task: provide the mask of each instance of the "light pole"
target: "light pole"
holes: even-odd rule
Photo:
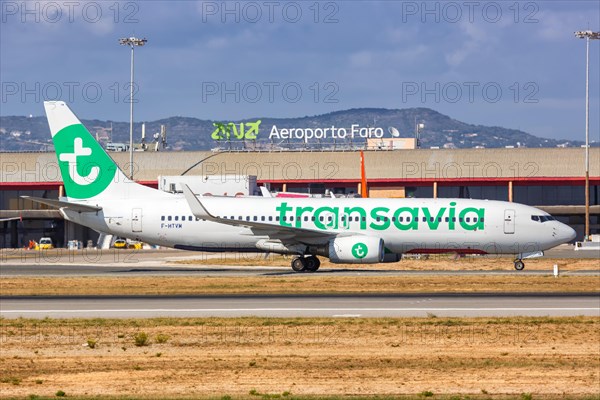
[[[134,97],[134,48],[137,46],[143,46],[147,43],[147,39],[141,39],[131,36],[133,37],[119,39],[119,44],[129,46],[131,49],[131,59],[130,82],[130,141],[129,145],[130,155],[130,179],[133,180],[134,167],[133,162],[133,119]]]
[[[589,45],[590,39],[600,39],[600,32],[594,32],[590,30],[585,31],[579,31],[575,32],[575,36],[579,38],[586,38],[586,111],[585,144],[585,235],[584,240],[589,240],[590,231],[589,222],[590,215],[589,212],[589,156]]]

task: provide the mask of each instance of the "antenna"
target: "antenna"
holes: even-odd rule
[[[391,136],[396,138],[400,137],[400,133],[397,128],[393,127],[388,127],[388,131],[391,135]]]

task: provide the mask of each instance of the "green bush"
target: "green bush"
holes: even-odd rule
[[[66,395],[66,393],[64,391],[60,390],[58,391],[57,391],[55,395],[58,397],[65,397]]]
[[[157,334],[155,338],[156,342],[160,344],[163,344],[167,342],[170,338],[170,336],[165,334]]]
[[[143,346],[147,346],[149,343],[148,339],[148,335],[144,332],[139,332],[134,335],[134,341],[135,345],[139,347]]]
[[[95,349],[97,345],[97,340],[92,339],[88,339],[87,342],[88,347],[91,349]]]

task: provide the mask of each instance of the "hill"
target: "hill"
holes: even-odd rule
[[[508,146],[521,147],[532,147],[581,146],[583,142],[577,141],[548,139],[537,137],[519,130],[470,124],[459,121],[428,108],[391,109],[375,108],[361,108],[333,112],[321,115],[282,119],[265,117],[252,118],[242,121],[212,121],[186,117],[176,117],[146,122],[147,137],[151,140],[154,133],[160,131],[160,125],[166,125],[169,150],[208,150],[217,146],[217,142],[210,137],[215,128],[212,122],[235,123],[261,121],[258,140],[267,140],[272,126],[276,125],[278,129],[287,128],[324,128],[334,126],[350,130],[351,124],[357,124],[363,127],[381,127],[385,132],[385,137],[389,137],[388,127],[396,127],[403,137],[414,137],[415,122],[423,122],[426,126],[421,131],[421,146],[427,148],[435,146],[449,148],[472,148],[477,146],[495,148]],[[50,150],[52,145],[45,117],[0,116],[0,151],[43,151]],[[129,123],[94,120],[82,120],[90,131],[102,140],[110,141],[112,122],[112,142],[129,142]],[[141,123],[135,123],[135,141],[139,142],[141,137]]]

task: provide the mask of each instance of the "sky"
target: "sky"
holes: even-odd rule
[[[118,38],[134,36],[148,39],[146,46],[135,48],[135,121],[149,121],[172,116],[183,116],[220,121],[234,121],[259,117],[299,117],[352,108],[372,107],[395,108],[428,107],[463,122],[517,129],[546,138],[585,140],[585,41],[574,36],[576,30],[600,31],[600,1],[244,1],[0,1],[0,79],[2,87],[0,115],[43,115],[42,100],[65,100],[80,118],[129,121],[130,48],[118,44]],[[590,42],[590,139],[600,142],[600,40]]]

